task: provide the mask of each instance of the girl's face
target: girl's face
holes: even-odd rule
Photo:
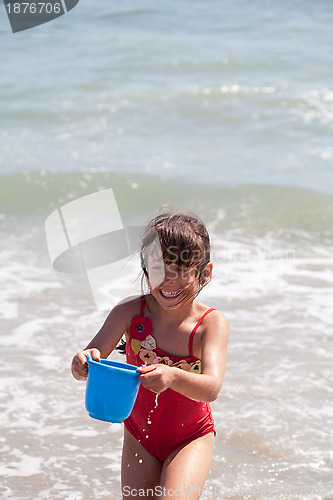
[[[173,264],[169,265],[164,264],[164,265],[159,264],[152,266],[149,276],[150,276],[149,283],[151,292],[154,297],[162,307],[171,307],[179,304],[184,297],[186,295],[189,300],[192,296],[194,298],[198,283],[195,276],[195,271],[177,267]],[[164,277],[162,281],[159,280],[163,273]]]
[[[155,258],[153,257],[149,259],[148,270],[150,291],[159,304],[164,308],[175,308],[180,305],[185,298],[186,298],[185,302],[194,299],[199,283],[197,278],[195,269],[189,269],[185,267],[180,267],[173,264],[165,264],[161,258]]]

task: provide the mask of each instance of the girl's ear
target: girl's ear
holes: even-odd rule
[[[213,265],[210,261],[205,267],[201,273],[201,276],[202,284],[205,284],[211,277],[213,266]]]
[[[213,266],[212,262],[210,262],[206,265],[205,272],[204,270],[206,278],[210,278],[212,273],[213,267]]]

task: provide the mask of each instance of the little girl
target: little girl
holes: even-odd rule
[[[192,214],[175,212],[160,214],[151,220],[142,239],[140,251],[143,279],[149,289],[141,297],[127,298],[114,307],[100,330],[87,347],[72,359],[72,374],[77,380],[87,379],[87,355],[98,361],[109,356],[125,333],[127,342],[125,348],[127,362],[138,366],[140,385],[138,396],[132,413],[124,423],[124,436],[121,477],[123,498],[134,498],[138,496],[193,499],[199,498],[209,472],[212,458],[214,438],[216,432],[209,402],[214,401],[220,392],[226,367],[226,356],[229,330],[227,321],[222,313],[196,300],[197,295],[210,280],[213,266],[210,260],[210,241],[206,227],[200,219]]]

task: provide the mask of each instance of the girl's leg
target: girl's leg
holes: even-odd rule
[[[212,459],[214,442],[214,434],[210,433],[206,435],[196,439],[174,451],[163,463],[161,482],[164,494],[163,498],[168,499],[180,499],[195,500],[199,498],[203,488],[210,469]]]
[[[124,437],[121,472],[122,494],[124,499],[137,499],[143,496],[142,492],[145,491],[145,497],[154,498],[155,489],[160,483],[162,464],[157,458],[153,456],[124,428]],[[141,489],[141,496],[139,491]]]

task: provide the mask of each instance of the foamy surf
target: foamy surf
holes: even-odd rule
[[[305,498],[314,500],[330,487],[332,460],[329,438],[332,416],[331,404],[332,326],[331,292],[333,287],[332,248],[327,239],[319,244],[317,238],[297,239],[297,232],[290,239],[290,228],[284,233],[237,231],[230,227],[224,233],[212,230],[214,274],[211,284],[203,290],[200,300],[223,311],[230,321],[231,331],[227,371],[222,393],[213,406],[217,431],[214,462],[202,498],[246,497],[261,498],[268,492],[275,498]],[[1,393],[1,441],[3,486],[1,492],[4,498],[30,499],[32,491],[35,499],[69,498],[77,490],[83,498],[118,498],[122,430],[120,425],[108,425],[88,419],[84,407],[84,386],[71,378],[70,363],[72,355],[86,345],[103,322],[105,314],[96,310],[88,282],[84,277],[58,274],[51,270],[37,218],[30,238],[24,237],[24,225],[3,254],[1,273],[9,286],[2,290],[4,313],[1,319],[2,336]],[[210,223],[218,229],[221,220],[220,215]],[[225,228],[230,223],[226,206]],[[327,238],[327,230],[323,226],[321,238]],[[121,354],[115,353],[112,358],[122,360]],[[113,291],[121,299],[121,289]],[[319,494],[312,490],[316,483]]]

